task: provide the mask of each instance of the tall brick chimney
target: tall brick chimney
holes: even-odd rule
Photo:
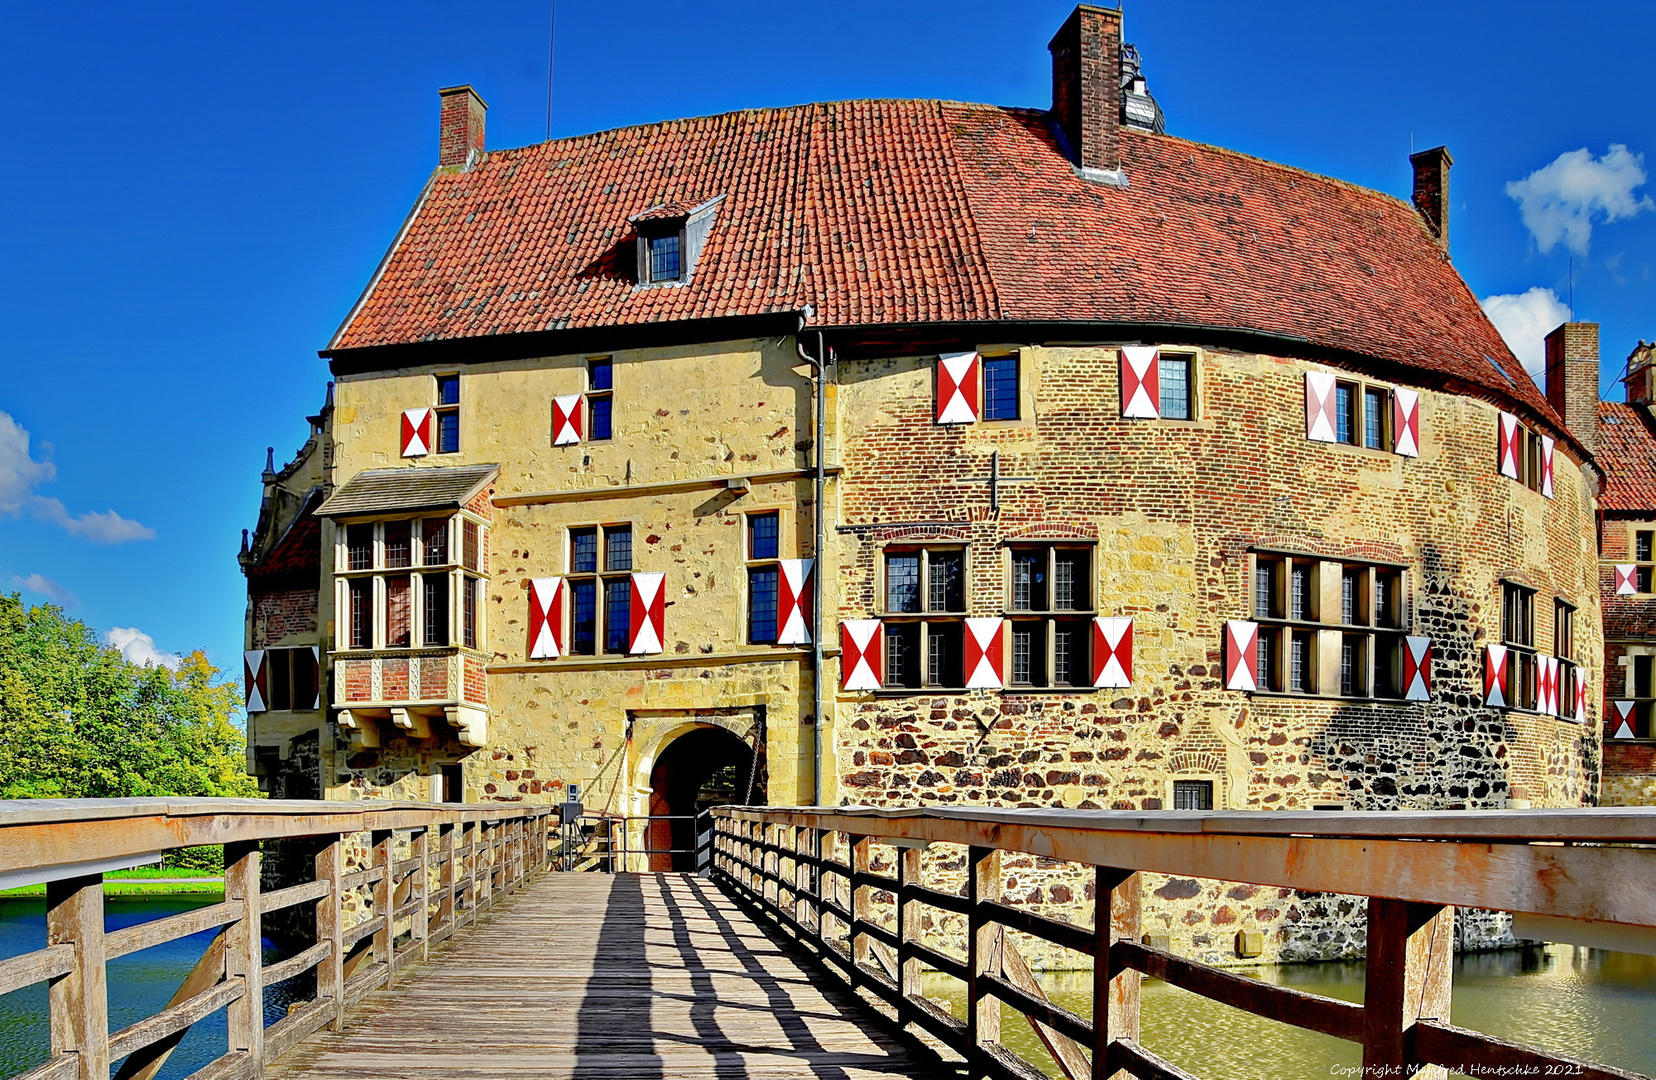
[[[1122,22],[1121,11],[1080,4],[1049,44],[1053,65],[1053,100],[1050,114],[1070,145],[1084,177],[1119,184],[1126,182],[1121,170],[1120,123],[1120,77]]]
[[[1545,388],[1548,401],[1563,419],[1568,430],[1591,452],[1596,453],[1598,448],[1599,356],[1599,327],[1598,323],[1570,322],[1557,327],[1545,338]]]
[[[439,153],[439,167],[467,166],[483,154],[485,123],[487,105],[469,84],[441,89]]]
[[[1449,247],[1449,176],[1452,159],[1446,147],[1442,146],[1412,154],[1410,160],[1413,167],[1413,204],[1435,237],[1440,248],[1447,252]]]

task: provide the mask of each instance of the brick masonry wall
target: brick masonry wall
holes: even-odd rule
[[[278,645],[295,636],[304,636],[313,640],[317,631],[318,593],[314,588],[249,594],[252,612],[251,647],[258,648]]]

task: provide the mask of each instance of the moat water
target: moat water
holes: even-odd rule
[[[1552,946],[1459,957],[1454,976],[1452,1019],[1456,1024],[1565,1055],[1656,1075],[1656,957]],[[1205,1080],[1292,1080],[1355,1074],[1343,1070],[1360,1062],[1356,1045],[1245,1014],[1162,983],[1146,980],[1142,1000],[1143,1045]],[[112,1031],[160,1011],[210,941],[213,930],[112,961],[109,966],[109,1010]],[[0,997],[0,1077],[9,1077],[47,1058],[46,987],[39,985]],[[1247,972],[1262,980],[1332,997],[1360,1002],[1363,990],[1362,963],[1269,966]],[[44,900],[0,898],[0,959],[30,951],[44,945]],[[223,1012],[195,1026],[167,1063],[160,1080],[184,1077],[224,1052],[227,1037]],[[106,898],[106,927],[111,930],[216,902],[216,897]],[[1090,973],[1043,974],[1042,982],[1052,999],[1085,1015],[1090,1006]],[[1025,1021],[1008,1009],[1003,1020],[1003,1040],[1029,1060],[1058,1075]],[[945,976],[929,976],[924,991],[964,1013],[964,987]],[[310,993],[297,985],[266,988],[266,1022],[284,1016],[289,1001]],[[280,957],[266,940],[266,963]]]

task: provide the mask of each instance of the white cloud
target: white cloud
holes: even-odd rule
[[[30,450],[30,435],[10,415],[0,411],[0,514],[15,516],[26,511],[36,517],[55,523],[70,533],[100,543],[114,544],[155,538],[154,531],[111,510],[74,515],[58,499],[37,494],[34,488],[54,480],[57,469],[52,462],[34,460]]]
[[[14,586],[32,594],[44,597],[51,602],[62,607],[73,607],[79,604],[78,598],[70,591],[54,580],[36,573],[25,576],[14,575],[11,580]]]
[[[127,661],[142,666],[160,666],[176,671],[183,661],[181,655],[161,652],[151,636],[135,628],[118,628],[113,628],[105,635],[107,643],[120,651]]]
[[[1543,375],[1545,364],[1545,336],[1570,318],[1569,310],[1552,289],[1534,287],[1523,293],[1494,295],[1480,301],[1483,309],[1511,350],[1539,385]]]
[[[1584,256],[1588,251],[1594,219],[1607,223],[1656,207],[1652,198],[1633,194],[1648,178],[1643,166],[1643,155],[1630,152],[1624,144],[1612,144],[1604,155],[1597,159],[1585,148],[1565,153],[1523,179],[1506,183],[1505,192],[1518,203],[1523,223],[1531,231],[1541,252],[1546,254],[1561,242],[1573,253]]]

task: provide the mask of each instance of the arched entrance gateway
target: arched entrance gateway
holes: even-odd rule
[[[734,804],[764,804],[766,784],[763,742],[757,739],[758,750],[724,727],[697,727],[675,738],[662,748],[650,773],[649,815],[659,819],[649,824],[650,871],[695,871],[697,867],[697,831],[706,832],[706,823],[695,816],[715,806]]]

